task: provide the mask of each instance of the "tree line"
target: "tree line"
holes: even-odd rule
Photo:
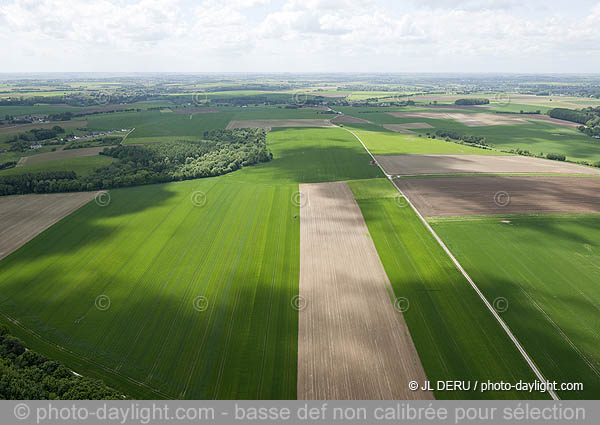
[[[550,117],[564,120],[581,124],[578,128],[578,130],[591,137],[600,138],[600,107],[588,107],[580,110],[576,110],[564,108],[555,108],[548,111]]]
[[[118,159],[110,165],[96,169],[90,176],[82,177],[71,171],[41,172],[7,176],[0,176],[0,195],[35,193],[48,193],[97,190],[216,176],[231,172],[250,165],[269,161],[274,157],[266,145],[266,132],[261,129],[237,129],[235,130],[212,130],[204,133],[204,140],[198,142],[184,141],[155,143],[142,146],[133,146],[123,145],[105,149],[101,154]]]
[[[116,400],[125,398],[121,393],[105,385],[102,381],[76,375],[59,362],[51,360],[31,350],[27,349],[21,340],[11,335],[7,326],[0,326],[0,399],[11,400]]]
[[[451,130],[437,130],[435,134],[439,137],[448,139],[459,140],[466,143],[479,145],[482,146],[487,146],[485,139],[485,137],[473,135],[463,134],[459,132]]]
[[[458,99],[454,102],[456,106],[457,105],[485,105],[490,103],[489,99],[485,98],[461,98],[463,99]]]

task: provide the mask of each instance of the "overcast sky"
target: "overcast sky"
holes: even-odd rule
[[[108,0],[0,0],[0,72],[86,71],[279,72],[541,72],[600,73],[600,0],[462,0]]]

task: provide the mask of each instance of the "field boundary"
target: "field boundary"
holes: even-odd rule
[[[479,288],[449,249],[426,220],[419,212],[412,203],[394,183],[391,175],[387,174],[374,157],[360,138],[353,131],[349,130],[344,127],[344,129],[352,134],[362,145],[367,152],[377,164],[387,178],[404,198],[422,222],[433,236],[461,273],[467,280],[496,320],[501,326],[532,370],[541,382],[547,382],[547,380],[507,325],[486,298]],[[553,400],[559,400],[558,395],[551,389],[547,390]]]

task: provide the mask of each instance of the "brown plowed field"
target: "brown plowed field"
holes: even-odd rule
[[[395,183],[424,216],[454,216],[488,214],[541,213],[600,213],[600,178],[590,177],[519,177],[511,176],[501,177],[480,176],[476,177],[412,178],[395,179]]]
[[[52,194],[6,196],[0,197],[0,260],[15,250],[64,217],[93,199],[98,192],[84,192],[80,193]]]
[[[20,165],[29,164],[35,164],[47,162],[55,160],[93,156],[97,155],[106,148],[115,147],[113,146],[104,146],[100,147],[95,147],[75,149],[60,150],[38,154],[26,157]]]
[[[267,119],[263,120],[231,120],[225,129],[248,128],[259,128],[268,129],[278,127],[330,127],[334,126],[329,120],[323,119]]]
[[[479,113],[465,113],[457,112],[453,113],[433,112],[388,112],[388,114],[398,118],[417,118],[440,119],[448,119],[455,120],[466,126],[472,127],[501,125],[524,124],[528,123],[522,117],[511,114]]]
[[[300,223],[300,293],[301,299],[299,316],[298,399],[434,399],[431,392],[409,391],[408,385],[411,380],[422,382],[426,377],[402,314],[396,311],[390,296],[392,289],[353,194],[345,182],[300,185],[301,198]]]
[[[462,155],[431,155],[387,155],[375,156],[378,162],[388,174],[408,176],[417,175],[488,173],[492,174],[501,173],[530,173],[551,174],[549,173],[576,175],[600,175],[600,169],[564,162],[521,156]]]

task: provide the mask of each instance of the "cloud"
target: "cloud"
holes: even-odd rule
[[[112,61],[117,67],[124,58],[144,60],[139,70],[159,69],[151,61],[185,67],[182,71],[203,70],[218,63],[219,70],[242,70],[238,66],[264,66],[266,70],[285,70],[289,64],[302,58],[303,70],[323,70],[323,63],[347,71],[351,65],[378,71],[418,70],[447,71],[463,65],[466,70],[512,70],[535,68],[537,62],[552,63],[548,58],[569,55],[573,60],[573,71],[596,70],[600,60],[586,57],[586,49],[596,51],[600,45],[600,2],[591,7],[586,17],[577,19],[555,7],[552,15],[535,13],[535,4],[528,4],[534,12],[528,12],[514,0],[459,1],[455,0],[426,0],[411,8],[389,0],[287,0],[280,2],[265,0],[205,0],[196,4],[181,0],[133,0],[129,2],[102,0],[10,0],[0,5],[0,53],[12,63],[20,60],[32,66],[37,57],[40,63],[49,56],[61,56],[65,52],[91,60],[90,68],[94,68],[93,52],[101,52],[96,60]],[[67,57],[58,62],[68,64],[71,59]],[[25,51],[35,53],[25,57]]]

